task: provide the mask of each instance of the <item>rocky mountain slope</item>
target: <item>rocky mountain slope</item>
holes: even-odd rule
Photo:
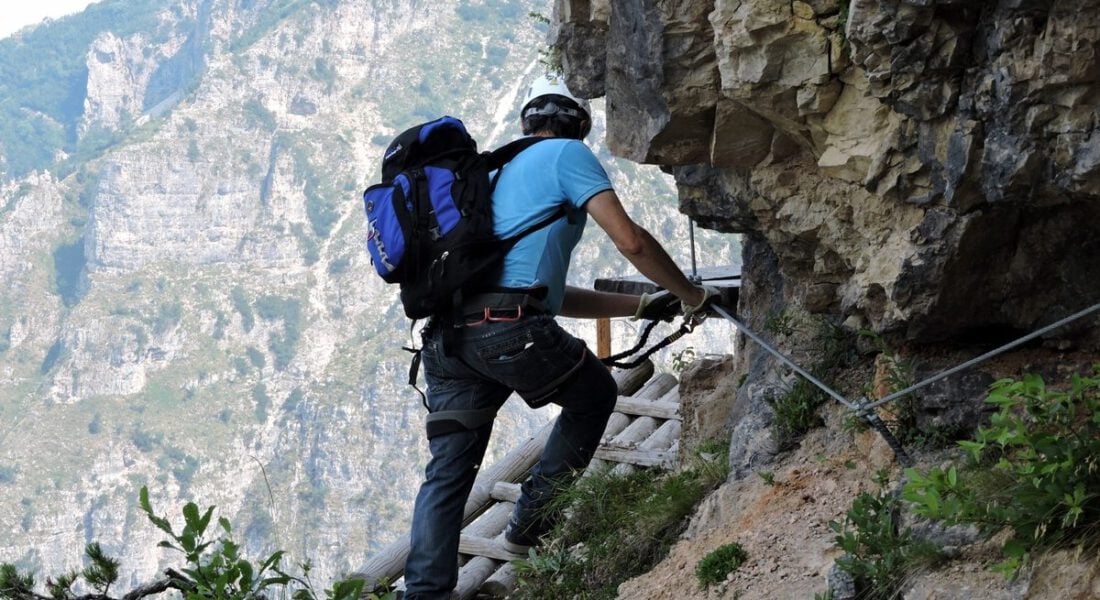
[[[393,135],[409,125],[447,113],[461,117],[487,148],[518,134],[513,123],[524,82],[536,74],[545,31],[527,13],[548,8],[528,1],[301,0],[103,0],[85,12],[0,41],[5,83],[0,88],[0,278],[0,560],[49,575],[79,566],[83,544],[96,539],[123,562],[123,587],[150,579],[169,554],[153,550],[161,538],[137,508],[137,490],[145,484],[158,511],[175,514],[187,499],[214,506],[232,521],[251,556],[283,547],[292,561],[311,559],[318,582],[359,566],[368,554],[404,530],[425,456],[419,398],[406,384],[409,328],[392,291],[368,272],[359,191],[376,178],[378,156]],[[636,213],[686,261],[686,221],[674,212],[668,177],[611,157],[603,143],[601,115],[591,142],[609,163],[617,187]],[[579,286],[622,270],[608,247],[591,234],[579,250],[582,262],[571,276]],[[510,405],[501,418],[493,457],[549,417]],[[735,262],[739,251],[728,236],[712,236],[708,255]],[[693,342],[697,350],[728,345],[728,329]],[[625,345],[632,331],[621,323],[616,338]],[[577,325],[578,332],[593,339],[592,327]]]

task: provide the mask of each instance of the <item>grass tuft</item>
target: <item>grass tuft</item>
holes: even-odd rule
[[[738,543],[731,543],[719,547],[711,552],[698,563],[696,570],[696,575],[701,585],[705,588],[724,581],[728,575],[739,568],[749,558],[747,553]]]
[[[595,600],[616,598],[618,586],[626,580],[646,572],[667,555],[668,550],[677,539],[698,502],[729,476],[725,447],[712,444],[700,449],[686,469],[676,473],[664,474],[651,470],[637,471],[624,477],[605,472],[583,478],[561,493],[549,510],[569,513],[573,518],[563,519],[542,548],[527,560],[517,562],[518,587],[511,597],[520,600],[556,600],[562,598],[577,598]]]

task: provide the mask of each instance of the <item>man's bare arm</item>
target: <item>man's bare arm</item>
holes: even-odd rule
[[[686,306],[697,306],[705,300],[705,292],[702,288],[691,283],[659,243],[648,232],[629,217],[615,193],[609,190],[600,193],[589,200],[585,206],[586,210],[608,235],[622,255],[637,268],[639,272],[663,288],[668,290],[682,300]]]
[[[560,316],[578,318],[606,318],[634,316],[638,309],[640,297],[636,295],[596,291],[567,285],[560,312]]]

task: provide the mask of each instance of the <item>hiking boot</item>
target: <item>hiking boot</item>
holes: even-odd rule
[[[510,521],[505,530],[502,545],[505,550],[511,553],[527,557],[531,549],[537,547],[539,543],[537,536],[530,535],[527,531],[523,531],[514,521]]]

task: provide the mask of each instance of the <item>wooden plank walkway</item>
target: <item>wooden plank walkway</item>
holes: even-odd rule
[[[553,423],[549,423],[534,436],[523,442],[479,475],[466,507],[459,549],[459,578],[454,599],[504,598],[515,587],[515,571],[510,561],[523,557],[509,553],[502,548],[503,532],[520,492],[520,483],[537,461]],[[602,442],[587,473],[613,465],[614,471],[624,473],[640,467],[673,468],[677,462],[680,427],[678,381],[670,374],[655,374],[652,363],[647,362],[637,368],[613,373],[620,390],[620,398],[605,430]],[[376,554],[354,577],[363,577],[369,584],[384,578],[403,589],[403,581],[399,581],[410,546],[407,535]]]

